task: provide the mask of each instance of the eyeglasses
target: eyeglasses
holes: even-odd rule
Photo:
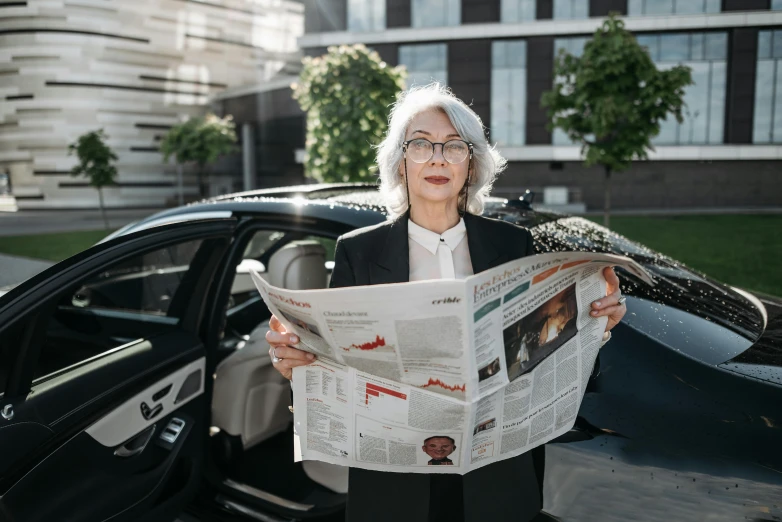
[[[473,144],[460,140],[450,140],[444,143],[433,143],[426,139],[422,138],[404,141],[401,147],[405,153],[413,162],[420,163],[424,163],[430,160],[434,153],[435,145],[441,145],[443,157],[451,164],[457,164],[463,162],[468,156],[472,158],[473,148]]]

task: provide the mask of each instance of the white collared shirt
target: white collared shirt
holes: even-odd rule
[[[409,278],[410,282],[435,279],[463,279],[474,274],[473,270],[469,250],[464,220],[460,219],[457,225],[441,234],[436,233],[415,224],[412,220],[408,220],[409,258]]]

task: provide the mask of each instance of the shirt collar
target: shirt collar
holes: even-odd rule
[[[438,234],[415,224],[412,220],[408,220],[408,237],[413,240],[434,255],[436,254],[437,248],[441,241],[447,245],[452,252],[463,239],[466,234],[466,228],[463,219],[460,219],[459,223],[450,229],[446,230],[443,234]]]

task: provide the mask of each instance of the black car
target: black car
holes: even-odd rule
[[[337,236],[386,219],[373,185],[316,185],[241,193],[161,212],[115,233],[106,240],[15,287],[0,298],[0,519],[9,521],[242,520],[340,520],[343,516],[346,487],[344,468],[294,463],[289,384],[271,367],[263,336],[269,314],[248,276],[253,267],[278,286],[327,286]],[[538,252],[579,249],[631,256],[653,274],[658,283],[653,289],[620,271],[629,312],[599,355],[574,429],[536,452],[537,471],[542,480],[543,520],[584,521],[782,520],[782,301],[726,286],[585,219],[532,210],[525,201],[489,200],[485,214],[531,228]]]

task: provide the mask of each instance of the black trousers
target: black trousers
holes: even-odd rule
[[[537,515],[542,507],[542,471],[544,446],[514,458],[495,463],[463,475],[437,475],[379,472],[350,468],[346,522],[527,522]],[[533,454],[537,450],[536,458],[533,462]]]

